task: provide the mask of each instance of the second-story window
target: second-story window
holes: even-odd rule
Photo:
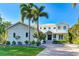
[[[46,27],[43,28],[46,29]]]
[[[51,27],[48,28],[51,29]]]
[[[63,28],[65,31],[66,27],[66,26],[64,26]]]
[[[52,28],[55,29],[56,29],[56,27]]]
[[[60,25],[59,27],[58,25],[58,29],[61,29]]]
[[[41,26],[40,29],[42,29]]]

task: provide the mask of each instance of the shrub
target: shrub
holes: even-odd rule
[[[30,43],[34,45],[36,42],[34,40]]]
[[[79,44],[79,39],[74,39],[73,42],[75,44]]]
[[[10,45],[10,41],[8,41],[7,40],[6,45]]]
[[[65,40],[56,40],[52,42],[55,44],[63,44],[68,42]]]
[[[25,42],[26,46],[28,43],[27,39]]]
[[[37,33],[34,33],[33,37],[39,39],[39,41],[47,39],[46,38],[46,34],[40,31],[39,33],[39,37]]]
[[[22,45],[22,41],[21,43],[19,40],[18,45]]]
[[[12,41],[12,45],[16,45],[16,42],[14,41]]]
[[[41,44],[41,42],[39,41],[35,43],[37,44],[35,45],[40,46]]]

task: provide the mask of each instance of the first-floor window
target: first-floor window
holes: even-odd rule
[[[28,33],[26,31],[26,37],[28,37]]]
[[[56,38],[56,34],[53,34],[53,38]]]
[[[16,34],[17,33],[13,33],[13,37],[15,38]]]
[[[59,40],[62,40],[63,39],[63,35],[59,35]]]

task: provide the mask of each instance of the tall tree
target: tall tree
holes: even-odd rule
[[[3,19],[0,15],[0,43],[4,43],[6,41],[7,37],[7,32],[6,28],[10,26],[11,24],[11,23],[7,21],[3,21]]]
[[[71,40],[73,40],[79,39],[79,18],[77,22],[77,23],[69,29],[69,35]],[[71,38],[72,35],[72,39]]]
[[[29,27],[28,25],[29,31],[29,45],[30,43],[30,22],[32,18],[33,14],[32,15],[33,4],[31,3],[27,4],[22,4],[20,5],[21,13],[21,22],[24,23],[25,18],[28,19]]]
[[[38,36],[39,38],[39,19],[40,17],[44,17],[48,18],[48,14],[45,12],[42,11],[45,9],[45,6],[41,6],[39,7],[35,5],[34,6],[34,10],[32,10],[33,16],[33,20],[37,25],[37,30]],[[38,39],[38,40],[39,40],[40,39]]]
[[[68,30],[69,39],[69,43],[72,44],[73,42],[72,36],[73,38],[73,36],[71,32],[69,31]]]
[[[3,22],[3,23],[5,26],[5,28],[9,27],[11,24],[11,22],[7,21]]]

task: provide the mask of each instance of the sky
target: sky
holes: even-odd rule
[[[72,4],[68,3],[34,3],[38,6],[42,6],[41,5],[45,6],[44,12],[47,12],[49,17],[48,19],[44,17],[40,17],[39,21],[41,25],[42,24],[50,24],[48,23],[52,24],[56,24],[62,22],[64,22],[70,25],[71,26],[75,24],[75,22],[76,24],[79,17],[79,5],[77,5],[75,9],[74,7],[73,9]],[[0,14],[3,18],[3,19],[11,22],[14,23],[18,22],[20,19],[20,4],[16,3],[17,4],[13,3],[9,3],[8,5],[8,3],[4,4],[6,3],[1,3],[0,6]],[[27,24],[27,21],[26,22]]]

